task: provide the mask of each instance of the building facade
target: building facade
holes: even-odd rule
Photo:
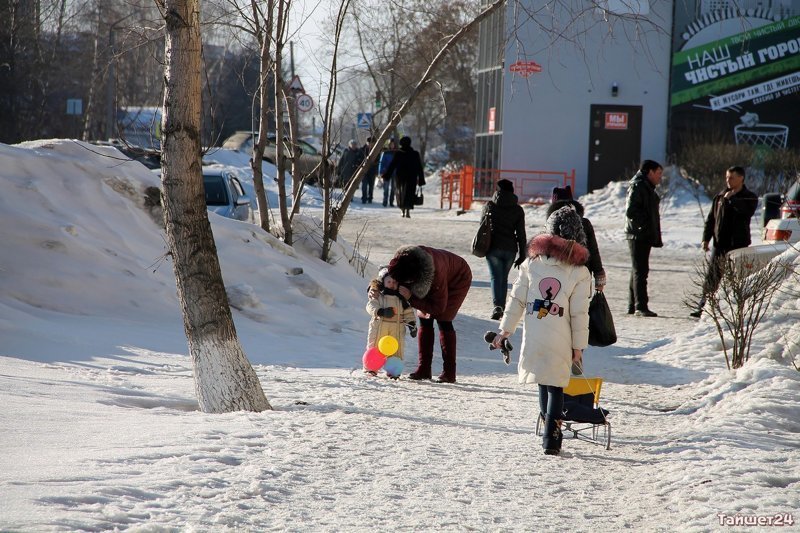
[[[478,116],[475,165],[481,169],[485,163],[502,170],[502,177],[514,180],[526,201],[547,196],[561,175],[574,178],[568,181],[579,195],[604,186],[610,181],[630,176],[643,158],[663,160],[666,154],[672,17],[672,2],[609,2],[609,7],[624,17],[609,16],[609,11],[583,6],[576,12],[571,4],[563,7],[534,0],[511,0],[503,18],[502,64],[495,66],[502,87],[495,90],[503,96],[482,107],[479,92]],[[481,47],[492,43],[482,31]],[[490,87],[491,80],[487,79],[479,86]],[[482,138],[494,138],[494,143],[485,142]],[[490,59],[490,54],[482,53],[480,57]]]
[[[772,149],[800,147],[800,14],[800,0],[607,0],[600,2],[546,3],[540,0],[509,0],[505,12],[481,23],[474,167],[487,170],[476,173],[476,198],[491,190],[491,181],[503,176],[524,187],[520,199],[527,201],[548,197],[556,176],[572,184],[578,196],[603,187],[611,181],[629,178],[644,158],[665,162],[690,139],[713,138],[728,143],[759,145]]]

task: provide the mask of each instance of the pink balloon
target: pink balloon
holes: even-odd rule
[[[365,351],[362,360],[363,365],[366,370],[373,371],[377,371],[382,368],[386,361],[386,358],[377,347],[371,347]]]

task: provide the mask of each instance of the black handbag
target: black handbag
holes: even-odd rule
[[[423,205],[424,201],[424,196],[421,188],[419,187],[418,186],[414,199],[414,205]]]
[[[481,219],[477,232],[472,243],[472,254],[481,258],[485,257],[491,246],[491,203],[488,203],[486,211]]]
[[[604,294],[600,291],[596,291],[590,302],[589,309],[589,344],[593,346],[604,347],[613,344],[617,341],[617,336],[611,312]]]

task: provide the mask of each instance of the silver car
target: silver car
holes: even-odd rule
[[[298,167],[299,171],[303,177],[308,176],[308,183],[313,185],[318,181],[320,165],[322,157],[315,147],[303,140],[298,140],[297,143],[301,152],[298,161]],[[222,148],[238,151],[244,153],[252,153],[255,138],[258,137],[251,132],[245,131],[237,131],[222,143]],[[276,164],[276,155],[277,151],[274,135],[268,135],[268,139],[266,145],[263,159],[273,164]],[[284,144],[284,154],[288,155],[290,151],[286,147],[288,143],[288,138]]]
[[[246,194],[239,179],[227,170],[210,168],[206,167],[203,171],[203,179],[205,191],[205,199],[208,210],[225,217],[248,222],[253,222],[253,214],[250,197]]]

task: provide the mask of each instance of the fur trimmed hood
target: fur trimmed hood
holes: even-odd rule
[[[422,248],[418,246],[409,245],[398,248],[388,266],[388,273],[401,284],[407,286],[415,298],[423,298],[429,293],[434,279],[435,271],[433,257]]]
[[[583,266],[589,258],[589,253],[587,248],[574,241],[569,241],[555,235],[547,234],[541,234],[534,237],[529,241],[527,253],[529,258],[534,258],[538,256],[546,256],[551,257],[561,262],[576,266]]]

